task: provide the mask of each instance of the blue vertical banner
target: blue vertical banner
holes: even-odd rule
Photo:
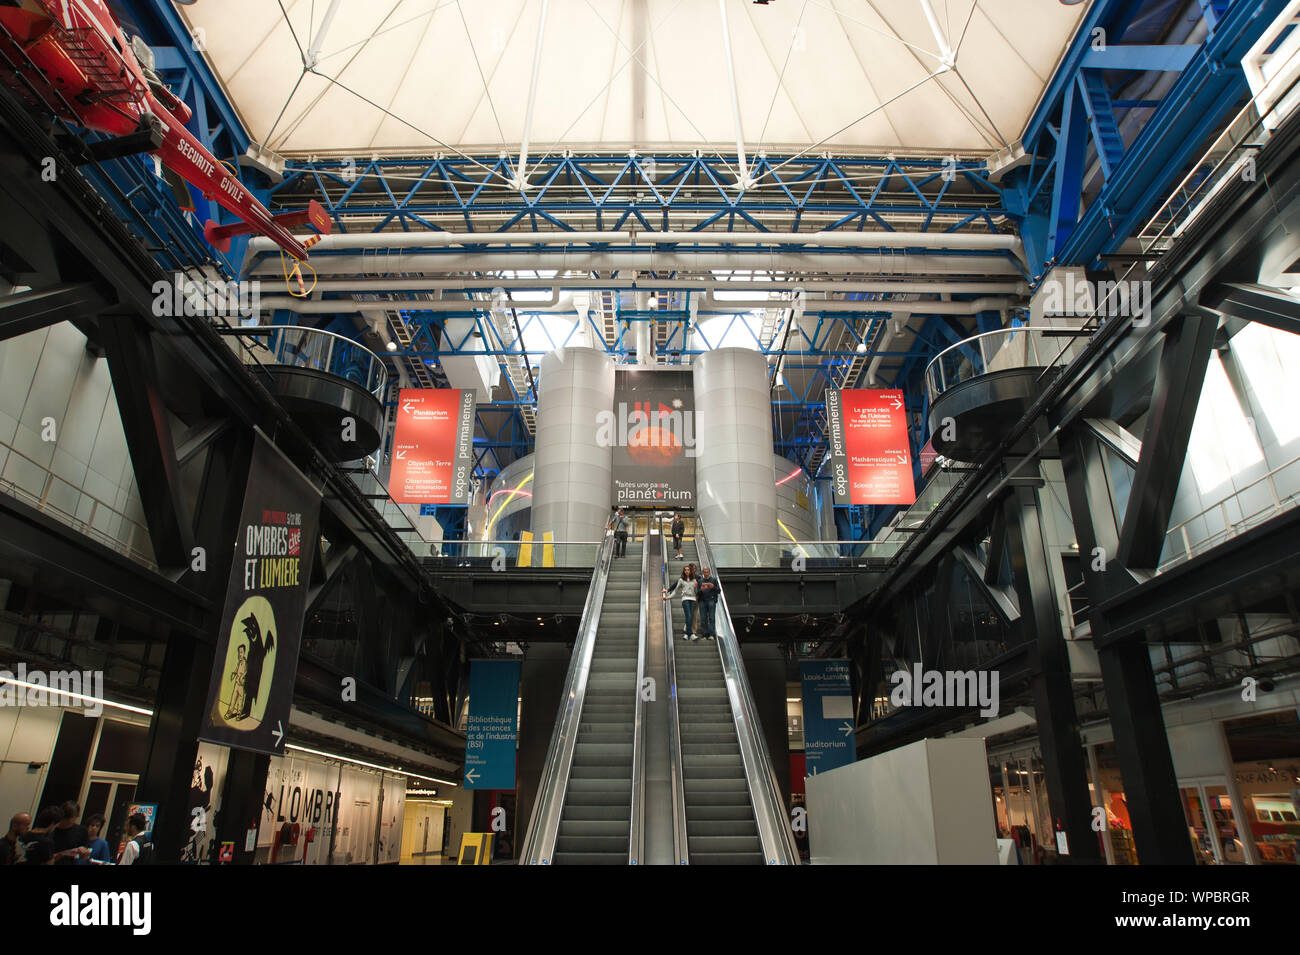
[[[514,790],[516,785],[517,724],[520,672],[520,662],[516,660],[471,660],[470,693],[464,771],[464,785],[466,789]]]
[[[800,662],[803,709],[804,746],[806,774],[811,776],[837,768],[855,761],[854,715],[848,660],[819,660]]]

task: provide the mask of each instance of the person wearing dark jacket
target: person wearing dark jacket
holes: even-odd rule
[[[630,522],[625,513],[624,509],[620,507],[615,512],[606,527],[613,529],[615,541],[613,554],[615,558],[625,556],[630,526]]]
[[[91,853],[88,847],[89,839],[86,828],[79,822],[81,811],[77,803],[68,800],[59,809],[60,819],[47,831],[55,852],[55,865],[71,865],[88,858]]]
[[[675,559],[682,559],[682,544],[684,533],[684,523],[680,514],[676,512],[670,528]]]
[[[717,603],[720,593],[720,589],[717,579],[711,576],[710,568],[702,567],[697,589],[699,625],[700,635],[706,639],[712,640],[716,638],[715,617]]]

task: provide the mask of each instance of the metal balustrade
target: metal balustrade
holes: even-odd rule
[[[50,515],[60,522],[140,564],[153,570],[158,568],[153,556],[151,539],[147,527],[6,443],[0,441],[0,491],[27,503],[42,513]],[[25,468],[36,471],[37,481],[23,481],[12,474],[15,459]],[[33,489],[39,483],[39,491]]]
[[[302,368],[328,373],[344,379],[360,387],[382,402],[388,385],[389,376],[382,359],[360,343],[332,332],[300,326],[258,326],[219,327],[246,364]]]
[[[1156,570],[1163,572],[1239,535],[1296,506],[1300,498],[1300,455],[1242,487],[1223,499],[1171,527],[1166,534],[1166,553],[1172,544],[1175,550]],[[1288,470],[1293,471],[1292,485],[1296,490],[1286,491],[1278,487],[1278,476]],[[1207,523],[1207,533],[1202,537],[1191,531],[1191,526],[1202,519]],[[1246,503],[1257,489],[1264,502],[1256,506]],[[1217,530],[1209,531],[1209,518],[1217,515],[1221,524]]]
[[[1046,368],[1060,356],[1062,335],[1069,336],[1073,330],[1067,327],[1049,327],[1024,325],[979,334],[952,345],[937,354],[927,366],[924,379],[931,404],[944,392],[960,384],[986,374],[1018,368]]]

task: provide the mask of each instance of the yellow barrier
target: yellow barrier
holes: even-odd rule
[[[491,863],[493,833],[476,833],[468,832],[463,834],[457,865],[487,865]]]

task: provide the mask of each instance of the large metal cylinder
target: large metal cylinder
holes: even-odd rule
[[[696,415],[696,474],[698,511],[710,542],[773,542],[777,540],[777,497],[775,485],[772,422],[766,358],[752,349],[722,348],[699,355],[693,365]],[[754,548],[724,547],[712,547],[719,566],[739,566],[755,562]]]
[[[600,413],[610,414],[613,403],[615,375],[613,359],[601,350],[590,348],[559,348],[543,357],[539,384],[533,493],[532,531],[538,536],[551,531],[554,541],[579,542],[599,540],[609,516],[612,499],[612,445],[599,440]],[[594,550],[557,546],[555,560],[559,565],[578,566],[591,563]]]

